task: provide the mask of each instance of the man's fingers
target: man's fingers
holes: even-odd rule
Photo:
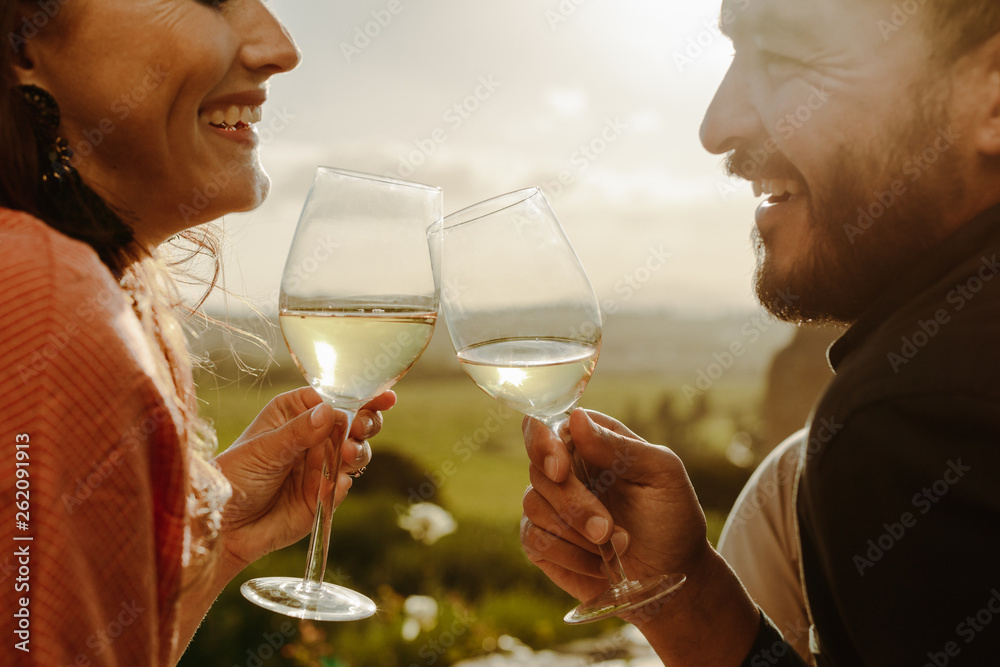
[[[522,428],[527,454],[532,464],[547,475],[552,480],[556,482],[563,482],[572,476],[572,465],[570,455],[565,443],[561,440],[546,426],[542,422],[526,416],[522,423]]]
[[[570,542],[576,546],[595,554],[599,553],[598,547],[581,534],[578,530],[565,521],[542,494],[533,486],[529,486],[522,501],[524,516],[534,524],[548,533]]]
[[[679,483],[687,483],[686,473],[678,457],[669,449],[646,442],[618,423],[601,415],[583,410],[575,410],[571,416],[570,427],[573,441],[582,458],[590,465],[600,470],[599,486],[609,488],[620,479],[642,485],[653,479],[661,483],[666,473],[676,475]]]
[[[549,510],[577,533],[595,545],[603,544],[611,539],[613,526],[611,515],[598,498],[585,487],[583,483],[573,475],[563,484],[556,484],[534,466],[529,467],[529,479],[533,489],[549,506]]]
[[[551,563],[566,571],[603,580],[606,576],[602,568],[602,560],[599,555],[593,554],[541,528],[525,517],[521,521],[521,541],[527,555],[531,561],[539,565],[544,562]]]
[[[582,410],[592,421],[601,426],[610,430],[615,433],[626,437],[633,440],[644,441],[644,440],[619,421],[611,417],[592,410]]]

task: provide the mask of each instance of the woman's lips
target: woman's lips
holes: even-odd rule
[[[261,107],[257,105],[228,105],[224,107],[217,107],[213,109],[202,110],[199,115],[199,119],[204,123],[225,131],[232,131],[249,129],[255,123],[261,121]]]

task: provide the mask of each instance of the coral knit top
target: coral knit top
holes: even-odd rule
[[[0,525],[0,664],[48,667],[169,665],[177,655],[177,603],[185,544],[187,458],[178,415],[129,298],[89,246],[62,235],[29,215],[0,208]]]

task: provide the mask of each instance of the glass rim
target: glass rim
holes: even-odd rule
[[[479,220],[487,216],[498,213],[518,205],[538,195],[545,195],[537,185],[513,191],[484,200],[461,209],[444,217],[442,229],[450,229]],[[474,210],[480,208],[487,209],[481,213],[469,217]],[[510,203],[503,203],[506,199],[511,199]],[[464,215],[467,219],[461,219]]]
[[[316,166],[316,172],[327,172],[360,179],[427,190],[434,192],[442,192],[441,186],[433,186],[401,179],[342,168],[323,165]]]

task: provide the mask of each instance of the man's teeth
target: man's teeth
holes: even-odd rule
[[[756,198],[764,194],[779,197],[787,195],[794,197],[802,194],[802,186],[797,182],[792,180],[776,179],[768,180],[756,180],[752,182],[754,195]]]
[[[260,106],[243,106],[233,105],[225,109],[216,109],[211,112],[204,112],[200,115],[202,120],[214,126],[226,129],[233,129],[240,123],[247,126],[260,121],[262,115]]]

